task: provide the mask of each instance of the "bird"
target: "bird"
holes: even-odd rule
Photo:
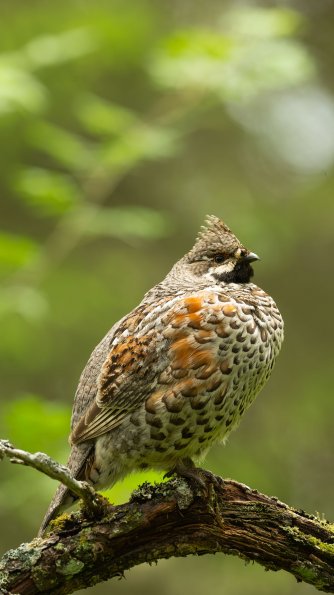
[[[272,297],[252,282],[253,272],[252,263],[260,258],[245,247],[221,219],[212,215],[207,217],[190,251],[177,261],[165,278],[146,293],[141,303],[114,325],[93,351],[81,375],[74,400],[71,422],[69,469],[75,478],[86,481],[98,490],[110,487],[135,470],[156,469],[201,481],[200,468],[196,466],[215,442],[224,442],[269,378],[282,344],[284,331],[283,319]],[[40,534],[44,532],[50,522],[78,498],[64,485],[60,484],[41,525]]]

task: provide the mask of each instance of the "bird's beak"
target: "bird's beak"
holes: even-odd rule
[[[249,263],[256,261],[260,259],[258,255],[252,252],[249,253],[243,257],[243,260]]]

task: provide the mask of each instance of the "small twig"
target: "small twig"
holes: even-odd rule
[[[21,464],[29,466],[62,483],[81,499],[82,499],[87,507],[95,510],[96,506],[99,506],[99,497],[95,490],[86,482],[76,480],[71,474],[70,470],[65,466],[55,461],[44,453],[39,452],[35,453],[31,453],[18,449],[14,448],[12,444],[6,440],[0,440],[0,460],[6,457],[14,464]]]

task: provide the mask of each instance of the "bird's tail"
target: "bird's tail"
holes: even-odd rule
[[[50,522],[65,510],[71,506],[74,502],[78,500],[78,497],[70,491],[67,487],[62,484],[60,484],[48,508],[38,532],[38,536],[41,537]],[[91,444],[84,443],[73,447],[72,451],[67,464],[74,477],[80,480],[84,478],[84,471],[86,466],[86,462],[93,448]]]
[[[60,483],[54,496],[44,517],[41,525],[38,532],[38,537],[42,536],[49,523],[63,512],[73,504],[78,498],[76,495],[72,494],[68,488]]]

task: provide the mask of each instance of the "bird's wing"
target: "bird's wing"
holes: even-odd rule
[[[219,296],[213,292],[200,292],[181,297],[167,297],[154,304],[141,305],[122,321],[118,327],[97,381],[97,389],[95,399],[74,425],[72,430],[71,439],[72,444],[77,444],[103,434],[119,426],[127,415],[134,413],[144,402],[147,410],[158,405],[162,399],[169,385],[178,377],[175,370],[188,370],[187,375],[177,382],[182,385],[185,394],[189,394],[199,383],[193,379],[199,368],[207,370],[206,380],[216,371],[210,368],[218,347],[217,338],[224,336],[224,309],[230,305],[221,303]],[[163,381],[163,375],[168,378]],[[226,296],[222,301],[227,302]]]
[[[71,421],[71,430],[75,428],[81,418],[87,411],[94,401],[97,395],[98,389],[97,381],[103,365],[107,358],[110,351],[110,347],[117,333],[119,327],[124,324],[125,316],[112,327],[101,341],[95,348],[90,357],[80,377],[73,405]]]

